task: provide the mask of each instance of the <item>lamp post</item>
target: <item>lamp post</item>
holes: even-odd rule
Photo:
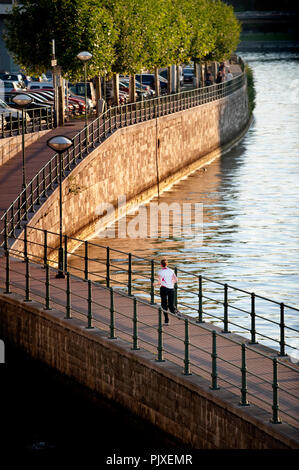
[[[85,119],[86,133],[87,131],[87,123],[88,125],[87,116],[87,68],[86,66],[88,61],[92,58],[92,54],[86,51],[84,51],[77,54],[77,58],[82,62],[84,63],[84,72],[85,92]]]
[[[60,238],[58,254],[58,272],[55,278],[64,278],[64,254],[63,245],[62,222],[62,173],[63,175],[62,169],[63,163],[62,158],[62,154],[74,144],[68,137],[62,135],[58,135],[48,139],[47,144],[52,150],[56,151],[59,155],[59,234]]]
[[[24,190],[26,187],[26,173],[25,156],[25,152],[24,135],[25,131],[24,126],[24,108],[29,104],[32,102],[32,98],[29,95],[25,94],[18,94],[12,98],[12,100],[17,106],[21,107],[22,113],[22,171],[23,175],[22,180],[22,189]]]

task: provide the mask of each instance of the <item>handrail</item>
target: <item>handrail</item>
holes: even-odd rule
[[[191,314],[198,323],[212,320],[223,325],[223,330],[227,335],[230,326],[237,327],[242,333],[249,335],[251,344],[256,344],[258,340],[267,339],[270,345],[279,351],[279,356],[286,356],[286,347],[296,351],[298,349],[288,342],[288,336],[293,337],[294,331],[299,339],[299,330],[289,325],[288,312],[298,312],[298,309],[242,289],[242,297],[233,298],[231,294],[236,290],[237,294],[241,289],[213,279],[175,267],[179,281],[176,287],[176,307],[182,313]],[[64,270],[73,272],[86,279],[94,279],[97,283],[109,287],[113,285],[130,294],[134,294],[149,299],[153,306],[159,297],[158,289],[154,287],[155,279],[155,271],[159,265],[159,261],[148,258],[144,258],[99,244],[64,235]],[[10,246],[14,240],[19,239],[19,244],[14,249],[15,254],[24,258],[28,257],[36,263],[56,265],[57,253],[60,238],[59,234],[52,231],[38,228],[26,224],[24,231],[14,238],[6,234],[4,246]],[[263,301],[261,307],[266,308],[272,307],[273,314],[270,318],[260,314],[256,301],[260,296]],[[84,253],[68,251],[70,242],[75,242],[84,246]],[[90,247],[96,247],[104,252],[99,258],[89,257]],[[79,264],[69,268],[69,258],[79,259]],[[273,334],[264,328],[268,323],[275,329]],[[134,259],[138,260],[136,272],[134,264]],[[241,301],[244,307],[240,308],[237,303]],[[260,320],[264,321],[262,325],[255,325]],[[273,309],[277,306],[276,319]],[[239,316],[233,314],[236,309]],[[215,291],[214,285],[218,287]]]
[[[54,128],[54,112],[52,107],[41,107],[39,108],[26,108],[24,115],[24,134],[27,134],[39,131],[45,130],[49,130]],[[0,138],[3,138],[21,135],[23,132],[23,127],[22,120],[20,116],[20,112],[16,109],[15,111],[10,111],[6,113],[2,113],[0,117]],[[18,113],[16,118],[13,116],[16,112]]]
[[[298,373],[298,368],[291,367],[287,364],[252,348],[249,344],[241,343],[216,330],[210,331],[199,324],[183,317],[177,317],[184,327],[184,332],[183,336],[174,335],[164,328],[161,321],[162,308],[126,293],[117,291],[111,287],[99,286],[97,282],[83,279],[66,272],[66,280],[61,284],[54,283],[49,272],[55,273],[59,272],[58,268],[44,265],[44,275],[37,276],[32,274],[32,270],[36,263],[29,262],[29,258],[21,257],[26,263],[16,263],[11,267],[11,251],[6,247],[5,254],[6,260],[5,277],[0,280],[5,282],[5,294],[12,293],[12,288],[17,292],[25,292],[25,300],[34,300],[48,310],[54,307],[65,314],[65,319],[70,320],[73,314],[87,320],[86,328],[94,328],[98,323],[103,331],[103,324],[109,333],[108,339],[115,339],[117,333],[127,340],[132,341],[133,349],[137,351],[142,347],[157,352],[157,362],[168,360],[177,364],[182,364],[184,375],[196,374],[207,378],[211,377],[211,391],[216,390],[228,384],[230,390],[241,397],[241,405],[249,405],[247,398],[252,397],[251,404],[262,403],[266,411],[272,408],[272,423],[281,423],[280,415],[284,417],[286,422],[290,417],[292,425],[299,421],[297,416],[290,411],[290,403],[296,396],[285,388],[279,387],[278,382],[278,374],[282,373],[281,367]],[[246,351],[253,351],[258,356],[269,362],[269,370],[262,375],[254,369],[252,361],[246,361]],[[241,353],[236,363],[235,353],[232,361],[219,355],[219,351],[226,349],[225,345],[226,341],[232,342]],[[210,334],[212,341],[207,349],[194,344],[194,339],[199,334],[190,328],[202,329],[207,338]],[[154,324],[149,324],[144,317],[139,318],[137,309],[143,305],[151,307],[156,315]],[[121,296],[132,302],[132,313],[123,312],[121,307],[115,308],[114,303],[115,295]],[[107,303],[97,300],[96,294],[98,288],[110,293],[110,299]],[[73,281],[81,283],[86,296],[70,286]],[[145,332],[154,330],[158,333],[155,341]],[[86,301],[86,307],[76,305],[75,298]],[[176,345],[175,349],[169,347],[168,338],[175,339]],[[206,360],[201,359],[195,354],[196,350],[208,356]],[[129,324],[119,324],[120,316],[130,320]],[[15,281],[11,279],[15,273],[21,275],[21,280]],[[147,329],[139,333],[138,325],[146,325]],[[54,289],[63,294],[62,298],[53,293]],[[280,406],[278,403],[278,391],[282,398]],[[92,311],[101,312],[100,316],[94,316]],[[266,377],[273,371],[272,380]],[[35,286],[31,289],[31,281],[35,281]],[[272,407],[269,397],[272,393]],[[217,343],[225,341],[221,346]]]

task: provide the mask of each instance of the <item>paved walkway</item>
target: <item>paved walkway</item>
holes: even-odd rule
[[[49,138],[55,135],[63,134],[71,138],[79,132],[84,126],[84,119],[69,121],[65,126],[54,129],[43,136],[25,149],[26,167],[26,180],[28,183],[50,159],[55,153],[48,147],[46,143]],[[16,156],[0,167],[0,218],[4,212],[20,193],[22,189],[22,152],[19,152]]]
[[[228,390],[236,396],[234,405],[239,406],[241,397],[241,343],[247,343],[246,354],[248,401],[267,411],[269,419],[264,422],[269,423],[272,415],[273,379],[273,358],[276,352],[261,345],[250,346],[247,340],[235,334],[223,334],[220,329],[210,324],[197,324],[192,320],[189,327],[190,343],[190,369],[192,373],[202,376],[210,383],[212,367],[211,357],[212,347],[212,329],[217,331],[217,353],[218,385],[223,389]],[[278,359],[279,403],[281,420],[290,424],[295,428],[299,429],[299,401],[298,394],[299,378],[298,374],[299,368],[286,359]],[[157,306],[138,302],[138,328],[139,346],[153,353],[153,357],[157,358],[158,318]],[[183,319],[175,316],[171,316],[169,325],[163,326],[164,346],[164,358],[179,365],[184,371],[184,353],[185,349],[184,338],[185,325]],[[115,319],[115,335],[133,343],[133,298],[115,292],[114,297]],[[107,339],[110,334],[110,292],[107,288],[92,284],[92,325],[107,332]],[[88,297],[88,283],[77,277],[71,275],[71,316],[79,319],[87,327]],[[55,279],[55,270],[51,270],[50,275],[50,307],[60,311],[62,321],[69,322],[73,320],[64,320],[66,313],[66,279]],[[41,308],[45,308],[45,269],[39,265],[30,264],[30,298],[41,304]],[[10,267],[11,291],[18,293],[24,298],[25,284],[25,263],[19,260],[11,260]],[[0,286],[5,288],[5,257],[0,258]],[[294,438],[299,441],[299,432],[294,430]]]

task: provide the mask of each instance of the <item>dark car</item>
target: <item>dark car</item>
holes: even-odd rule
[[[32,120],[32,118],[36,118],[36,119],[40,117],[44,118],[46,117],[50,117],[51,115],[52,105],[41,102],[35,102],[34,97],[30,97],[34,100],[28,105],[25,107],[27,113],[30,117]],[[5,102],[12,108],[21,109],[13,102],[13,98],[19,94],[17,93],[9,93],[5,95]]]
[[[194,69],[190,68],[184,68],[183,71],[184,83],[193,83],[194,73]]]
[[[136,74],[136,80],[144,85],[148,85],[149,86],[153,89],[155,89],[155,75],[153,74],[145,74],[139,75],[141,74]],[[168,86],[168,82],[166,79],[159,75],[160,87],[161,93],[165,92],[167,93]]]

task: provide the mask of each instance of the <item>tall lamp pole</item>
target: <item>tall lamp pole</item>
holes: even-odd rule
[[[24,190],[26,187],[26,171],[25,152],[25,147],[24,136],[25,132],[24,125],[24,108],[29,104],[32,102],[32,98],[29,95],[25,94],[18,94],[12,98],[12,100],[17,106],[21,108],[22,112],[22,175],[23,173],[22,180],[22,189]]]
[[[87,62],[92,58],[92,54],[86,51],[84,51],[77,54],[77,58],[82,62],[84,63],[84,73],[85,93],[85,116],[86,136],[86,143],[88,143],[88,131],[87,127],[88,123],[87,116]]]
[[[63,244],[62,221],[62,173],[63,175],[62,166],[63,168],[62,154],[74,144],[68,137],[62,135],[58,135],[51,138],[47,141],[47,145],[53,150],[59,154],[59,234],[60,238],[58,254],[58,272],[55,278],[64,278],[64,255]]]

